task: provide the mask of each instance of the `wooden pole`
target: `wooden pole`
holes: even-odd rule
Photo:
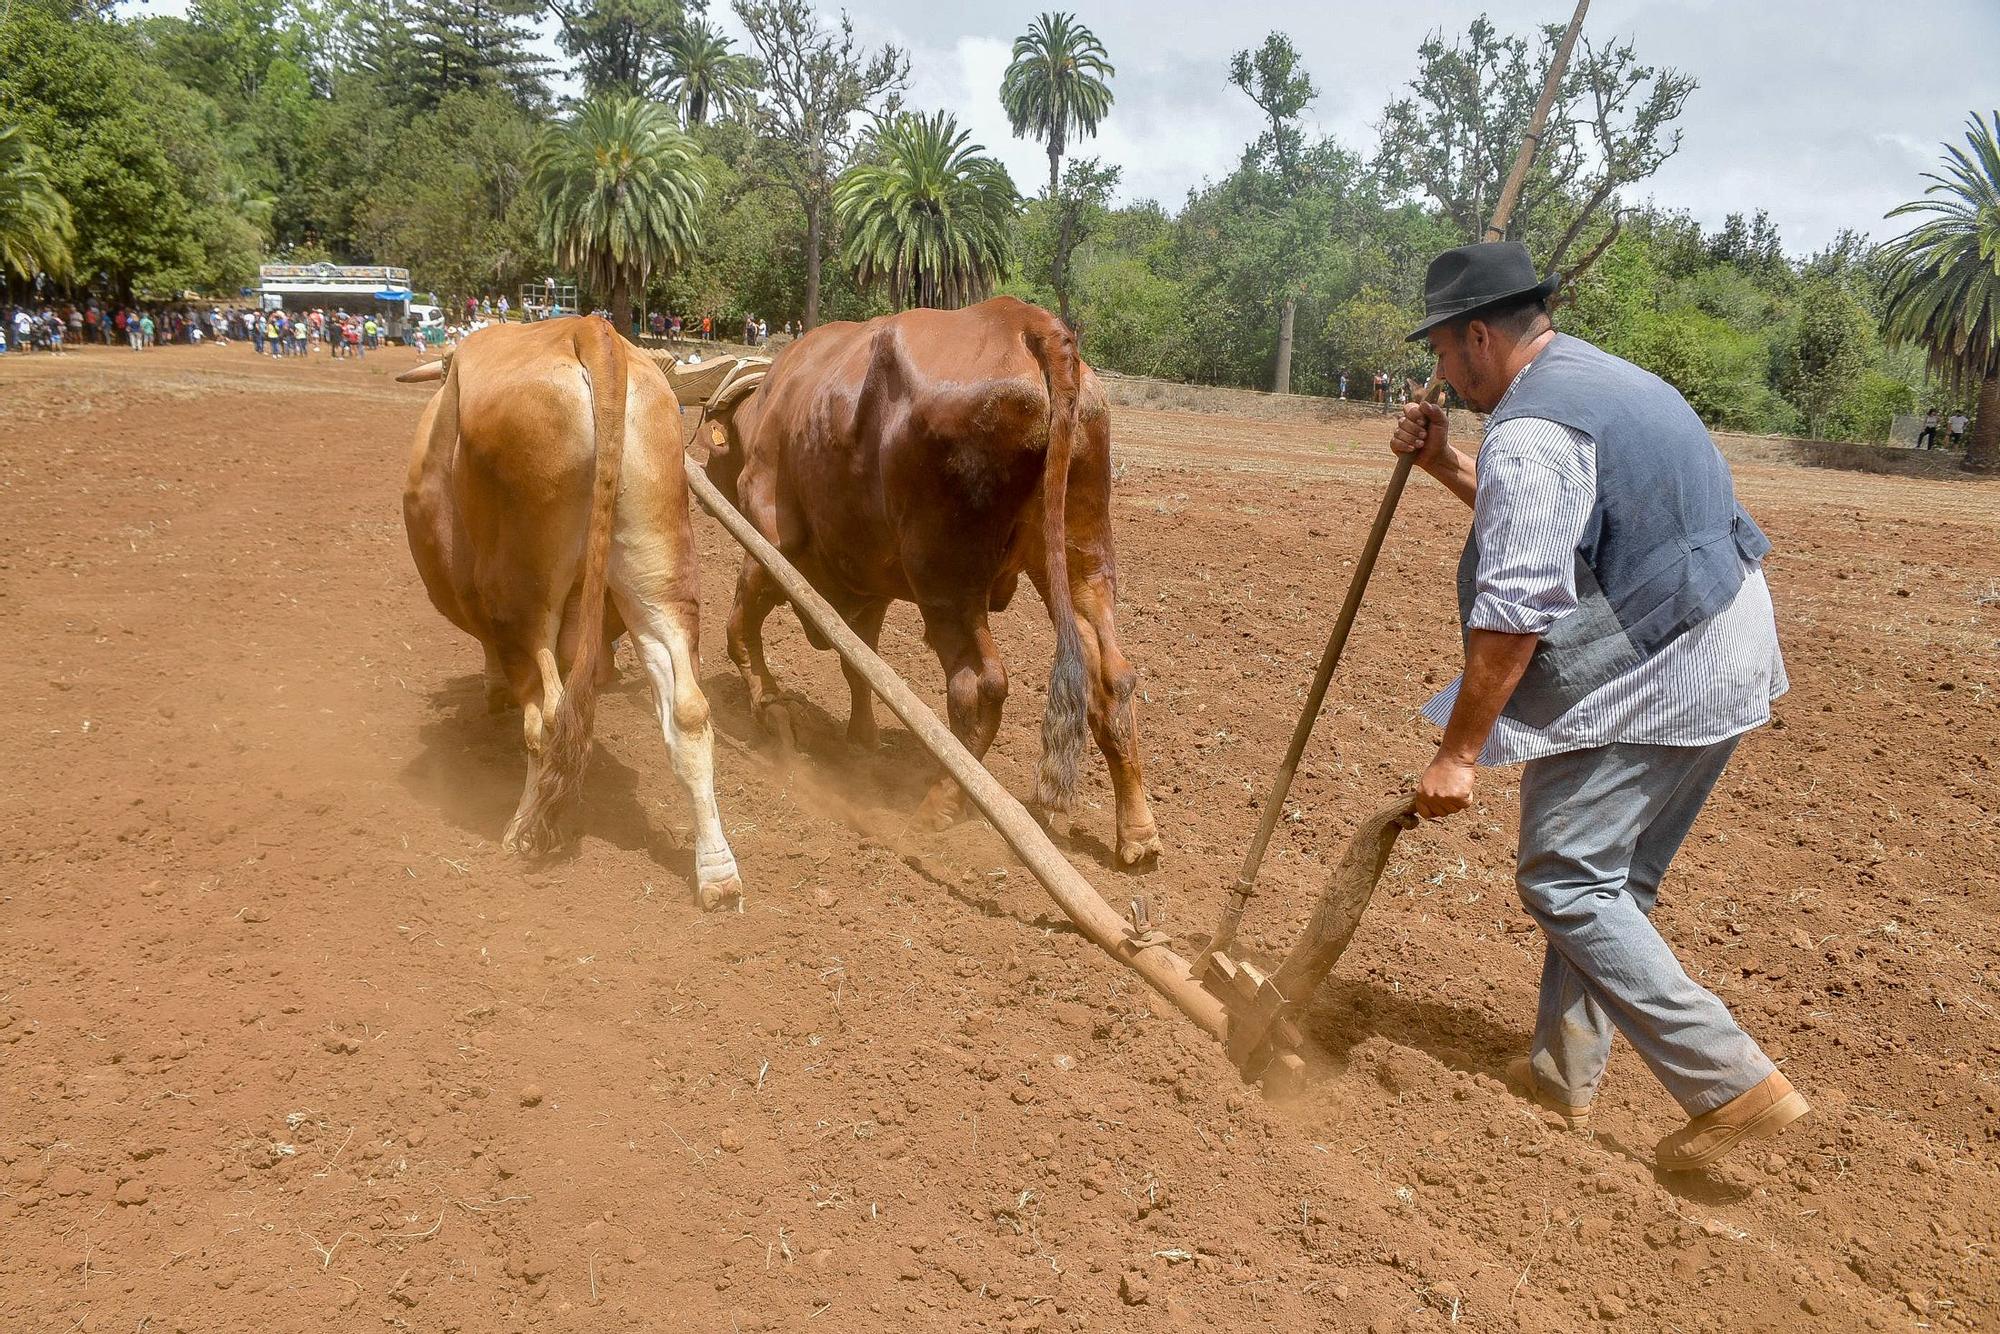
[[[1260,820],[1235,884],[1202,956],[1206,960],[1232,946],[1249,898],[1254,894],[1261,862],[1319,714],[1334,671],[1340,659],[1413,464],[1413,455],[1398,456],[1289,744],[1260,813]],[[1487,241],[1503,239],[1551,112],[1590,1],[1578,0],[1570,23],[1554,52],[1543,88],[1485,234]],[[1434,373],[1419,401],[1434,402],[1442,391],[1442,377]]]
[[[1551,112],[1588,8],[1589,0],[1578,0],[1570,22],[1552,55],[1551,64],[1537,103],[1484,236],[1488,242],[1504,239],[1528,172],[1537,153]]]
[[[1063,856],[1025,807],[976,760],[910,687],[868,647],[780,552],[718,490],[702,468],[684,458],[689,485],[697,499],[780,585],[798,613],[829,639],[841,658],[864,676],[873,690],[936,758],[1086,938],[1128,966],[1211,1036],[1222,1038],[1228,1026],[1222,1003],[1195,980],[1189,964],[1166,946],[1136,940],[1125,921]]]

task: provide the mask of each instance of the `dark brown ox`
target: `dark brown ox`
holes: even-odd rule
[[[722,829],[713,789],[713,742],[708,706],[698,684],[698,594],[677,401],[664,375],[601,319],[588,317],[489,328],[468,337],[447,363],[430,363],[397,378],[444,381],[418,423],[403,508],[412,553],[434,606],[485,648],[489,704],[520,706],[529,763],[524,792],[502,840],[510,850],[538,851],[559,841],[559,817],[580,786],[590,746],[595,693],[616,634],[628,629],[652,690],[675,775],[687,790],[696,817],[696,895],[705,908],[742,898],[737,866]]]
[[[916,310],[867,322],[824,325],[780,351],[767,371],[720,390],[714,406],[722,440],[706,467],[717,484],[872,646],[891,600],[914,601],[946,675],[949,724],[973,755],[983,757],[998,729],[1009,678],[989,630],[988,612],[1006,608],[1024,571],[1049,607],[1058,640],[1045,718],[1037,801],[1054,812],[1071,810],[1086,720],[1108,762],[1116,795],[1117,855],[1124,865],[1158,854],[1160,843],[1143,785],[1131,666],[1119,647],[1114,624],[1116,577],[1109,511],[1109,419],[1102,391],[1066,327],[1047,311],[1001,297],[961,311]],[[761,720],[788,733],[780,689],[766,661],[760,626],[784,595],[757,563],[744,561],[728,630],[728,645]],[[850,668],[850,741],[871,746],[877,738],[870,691]],[[945,778],[925,798],[919,822],[938,828],[959,817],[963,794]]]

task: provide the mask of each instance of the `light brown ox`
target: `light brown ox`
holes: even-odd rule
[[[559,817],[579,788],[590,749],[595,693],[614,638],[628,629],[651,688],[674,772],[689,794],[696,823],[696,896],[704,908],[742,900],[738,869],[719,819],[713,784],[713,737],[708,706],[698,684],[698,590],[676,397],[662,372],[597,317],[575,317],[522,326],[498,325],[470,336],[445,363],[429,363],[397,378],[444,381],[418,423],[403,508],[412,554],[435,607],[484,646],[489,706],[519,705],[529,762],[525,788],[502,839],[509,850],[537,852],[559,842]]]
[[[707,474],[872,647],[891,600],[914,601],[945,675],[949,725],[975,757],[983,757],[998,729],[1009,680],[988,625],[990,612],[1005,609],[1025,573],[1048,607],[1057,638],[1036,799],[1055,813],[1070,810],[1086,722],[1109,764],[1116,804],[1116,856],[1126,866],[1151,859],[1162,847],[1144,788],[1133,694],[1137,676],[1120,647],[1115,627],[1116,575],[1110,516],[1109,416],[1103,392],[1068,329],[1052,314],[1011,297],[953,311],[915,310],[862,323],[825,324],[781,350],[769,366],[725,383],[710,404],[722,434]],[[728,645],[760,719],[786,736],[785,698],[765,658],[761,623],[785,597],[758,563],[745,559],[729,624]],[[850,667],[850,741],[871,747],[877,738],[869,687]],[[925,798],[918,823],[939,828],[959,816],[963,793],[946,777]]]

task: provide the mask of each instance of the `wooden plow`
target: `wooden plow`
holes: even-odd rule
[[[1118,913],[1065,857],[1031,813],[971,755],[924,701],[860,638],[779,551],[735,508],[691,458],[683,459],[694,497],[781,587],[799,616],[818,630],[939,762],[1086,939],[1134,971],[1202,1030],[1220,1040],[1244,1077],[1279,1098],[1301,1091],[1305,1077],[1301,1013],[1349,943],[1375,890],[1398,835],[1417,823],[1413,796],[1403,795],[1362,820],[1290,953],[1268,971],[1232,952],[1243,911],[1255,891],[1255,877],[1352,626],[1411,468],[1407,454],[1396,463],[1285,757],[1261,812],[1260,825],[1215,930],[1193,964],[1172,949],[1136,898],[1130,916]],[[1553,56],[1548,78],[1490,225],[1487,239],[1503,237],[1589,2],[1582,0]],[[701,406],[704,423],[710,409],[751,391],[769,363],[760,359],[734,370],[665,366],[686,404]],[[1442,388],[1435,376],[1423,397],[1433,401]]]

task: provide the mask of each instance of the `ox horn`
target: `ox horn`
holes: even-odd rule
[[[442,380],[448,371],[453,353],[447,351],[439,360],[423,363],[396,376],[396,381],[404,383],[418,383]]]
[[[729,410],[756,389],[768,372],[771,363],[769,358],[740,358],[708,400],[708,406],[712,412],[719,413]]]

